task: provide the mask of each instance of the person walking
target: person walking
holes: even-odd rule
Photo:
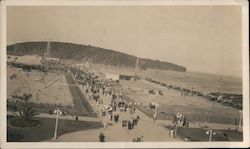
[[[100,131],[99,138],[99,142],[105,142],[105,136],[102,131],[101,133]]]

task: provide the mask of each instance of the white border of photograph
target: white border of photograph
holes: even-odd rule
[[[0,73],[1,79],[0,85],[1,105],[0,109],[1,111],[1,144],[1,148],[190,148],[190,147],[194,148],[207,147],[211,148],[220,147],[232,148],[243,147],[249,147],[249,79],[249,41],[248,34],[249,30],[248,17],[249,5],[247,0],[136,0],[138,1],[132,0],[74,0],[8,0],[2,0],[1,3],[1,48],[0,58],[1,64],[1,75]],[[31,143],[25,142],[19,143],[7,142],[6,135],[7,137],[6,122],[6,7],[11,6],[52,6],[57,6],[89,6],[93,5],[108,6],[112,5],[115,6],[129,6],[138,5],[136,6],[147,5],[149,6],[154,5],[166,6],[173,5],[186,5],[190,6],[197,5],[240,5],[242,8],[242,46],[243,50],[242,54],[243,72],[243,113],[243,142],[146,142],[136,143],[124,142],[114,143],[110,142],[102,143],[93,143],[87,142],[83,143],[75,142],[41,142]]]

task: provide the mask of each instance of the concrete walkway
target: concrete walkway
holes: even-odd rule
[[[94,100],[90,100],[92,101],[89,101],[92,107],[95,111],[97,111],[99,118],[102,122],[103,124],[108,123],[110,124],[105,128],[95,129],[75,132],[63,135],[59,137],[56,141],[63,142],[98,142],[99,140],[99,136],[100,132],[103,132],[105,136],[105,141],[110,142],[132,142],[133,138],[139,137],[143,136],[143,141],[149,141],[147,142],[154,141],[152,142],[171,141],[183,141],[179,138],[175,138],[177,139],[170,138],[169,134],[169,130],[165,128],[162,126],[162,122],[158,121],[154,123],[152,118],[149,117],[142,112],[138,110],[137,109],[134,115],[135,116],[139,115],[140,119],[134,129],[130,130],[129,131],[127,127],[122,127],[122,120],[128,120],[129,116],[128,112],[117,112],[120,116],[120,121],[117,123],[109,121],[107,117],[101,117],[100,112],[102,105],[98,105]],[[103,99],[104,105],[108,105],[111,101],[111,97],[109,96],[102,96],[102,94],[100,98],[102,98]],[[87,98],[91,94],[84,94]],[[83,87],[81,91],[84,91]]]

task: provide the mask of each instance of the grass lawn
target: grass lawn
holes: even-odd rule
[[[55,123],[55,119],[45,118],[34,118],[40,123],[40,127],[36,128],[22,128],[12,127],[8,125],[7,128],[7,141],[10,142],[34,142],[45,141],[50,139],[53,138],[54,132]],[[80,130],[93,129],[102,127],[102,125],[100,122],[96,122],[78,121],[78,122],[70,120],[65,120],[59,119],[58,128],[58,136],[62,135],[63,134]],[[19,117],[8,117],[8,122],[17,118]]]
[[[140,80],[136,81],[121,81],[122,86],[123,84],[124,95],[129,97],[125,99],[141,103],[142,104],[136,107],[140,109],[147,115],[152,117],[154,110],[149,110],[145,107],[152,101],[160,105],[158,109],[159,114],[157,119],[165,119],[172,120],[174,115],[179,112],[185,115],[190,120],[198,122],[222,123],[225,124],[235,124],[235,121],[239,119],[240,115],[239,111],[231,107],[222,105],[205,99],[200,97],[192,96],[181,96],[180,93],[173,90],[170,90],[165,87],[152,83],[148,82],[144,80]],[[159,95],[157,94],[153,95],[148,93],[149,89],[157,91],[160,90],[162,91],[163,95]]]
[[[184,138],[186,137],[190,139],[192,141],[208,141],[209,139],[209,135],[206,134],[206,130],[205,130],[201,128],[184,128],[178,127],[177,132],[178,135]],[[243,140],[243,136],[242,132],[239,132],[235,130],[214,130],[216,134],[212,136],[212,141],[241,141]]]
[[[15,68],[14,67],[10,68],[8,66],[7,71],[7,97],[10,98],[12,94],[13,95],[21,95],[24,93],[28,93],[32,94],[32,99],[31,97],[30,101],[35,103],[52,104],[60,104],[64,106],[73,106],[73,103],[72,96],[66,81],[65,75],[63,74],[58,75],[57,73],[48,73],[45,78],[46,82],[41,81],[44,76],[44,74],[40,72],[34,70],[28,73],[21,70],[21,69]],[[17,74],[17,79],[10,79],[10,78],[13,74]],[[21,71],[19,72],[20,69]]]

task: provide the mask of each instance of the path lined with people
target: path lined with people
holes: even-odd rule
[[[119,87],[116,86],[118,83],[106,80],[99,80],[94,74],[90,74],[82,71],[76,68],[70,68],[66,76],[67,83],[73,97],[74,104],[74,108],[78,111],[77,115],[60,116],[60,119],[67,119],[79,121],[92,121],[99,122],[101,121],[104,127],[97,129],[81,131],[67,134],[59,137],[58,141],[71,141],[76,142],[78,141],[83,142],[102,141],[100,142],[113,141],[139,142],[148,141],[183,141],[172,134],[173,129],[169,130],[163,127],[169,125],[173,125],[173,122],[169,121],[159,121],[156,114],[153,118],[140,111],[136,107],[136,103],[133,102],[133,100],[129,101],[126,99]],[[184,127],[188,126],[187,121],[183,115],[177,112],[176,123]],[[36,117],[41,117],[54,118],[55,116],[51,114],[41,114]],[[90,116],[95,115],[93,114],[97,113],[99,117],[92,118],[80,116],[78,115],[83,115]],[[50,86],[57,82],[55,81]],[[184,93],[182,96],[186,96]]]
[[[105,136],[105,142],[131,142],[135,139],[138,138],[142,138],[141,142],[142,141],[159,141],[157,142],[166,141],[183,141],[179,138],[170,138],[169,130],[165,128],[159,123],[156,120],[156,123],[153,122],[152,118],[151,118],[147,116],[143,113],[137,110],[135,114],[140,116],[140,119],[137,124],[133,129],[129,130],[128,127],[123,127],[122,122],[122,120],[128,119],[129,117],[127,113],[119,113],[120,117],[120,119],[117,123],[114,121],[110,121],[105,117],[101,117],[103,124],[107,121],[108,125],[105,127],[98,129],[88,130],[84,131],[80,131],[67,134],[61,136],[55,141],[80,142],[94,142],[99,141],[99,134],[102,132]]]
[[[59,137],[56,141],[61,141],[84,142],[91,142],[100,141],[99,135],[106,141],[118,142],[122,141],[131,142],[154,141],[183,141],[178,138],[171,138],[168,129],[167,129],[156,121],[146,115],[142,112],[136,109],[133,103],[128,103],[124,98],[118,88],[114,89],[112,85],[106,82],[99,83],[101,82],[97,80],[86,79],[88,80],[79,79],[82,78],[76,74],[74,79],[76,82],[76,84],[79,84],[81,91],[88,100],[91,106],[97,113],[101,120],[103,124],[103,128],[92,130],[88,130],[75,132],[63,135]]]
[[[158,141],[184,141],[176,136],[176,127],[190,127],[190,126],[186,118],[183,114],[179,113],[176,114],[176,124],[172,121],[161,121],[157,119],[157,115],[153,118],[145,114],[141,111],[137,109],[135,103],[131,100],[127,100],[125,95],[123,95],[122,89],[118,87],[116,82],[102,81],[97,79],[97,77],[89,75],[88,74],[77,70],[73,70],[74,78],[75,83],[79,85],[79,88],[84,95],[89,101],[92,108],[96,111],[102,122],[104,127],[99,129],[83,131],[76,132],[64,135],[59,137],[57,141],[89,142],[93,142],[97,141],[104,142],[108,141],[109,142],[123,141],[127,142]],[[167,130],[166,126],[171,126],[173,127]],[[190,125],[193,127],[193,124]]]
[[[71,86],[73,85],[69,86],[69,88],[71,92],[73,99],[74,105],[77,110],[79,113],[79,115],[83,115],[92,116],[96,115],[93,113],[95,113],[92,108],[88,102],[86,98],[81,92],[79,88],[79,86]],[[74,80],[73,79],[70,75],[66,75],[66,79],[68,84],[75,84]]]

